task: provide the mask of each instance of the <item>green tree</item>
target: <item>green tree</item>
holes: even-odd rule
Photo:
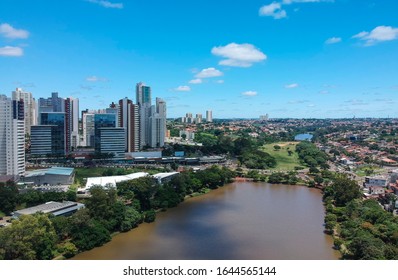
[[[3,251],[4,259],[23,259],[27,260],[40,259],[47,260],[53,258],[53,252],[55,248],[57,237],[55,230],[48,216],[44,214],[37,214],[33,215],[22,215],[19,219],[12,222],[12,225],[0,230],[0,249]]]
[[[17,204],[18,196],[18,190],[14,182],[10,181],[5,182],[7,183],[0,183],[0,210],[6,214],[10,214],[15,208]]]

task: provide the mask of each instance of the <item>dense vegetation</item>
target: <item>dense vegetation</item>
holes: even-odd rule
[[[335,246],[341,250],[345,259],[361,259],[365,260],[384,259],[398,259],[398,218],[383,209],[377,201],[372,199],[364,201],[360,199],[360,195],[359,188],[356,182],[351,180],[346,177],[340,175],[334,178],[332,185],[325,189],[324,198],[327,213],[325,217],[325,231],[334,235],[335,241]]]
[[[117,189],[105,189],[99,186],[91,188],[91,197],[84,202],[87,207],[68,217],[56,217],[40,213],[33,215],[22,216],[19,220],[14,220],[11,226],[0,229],[0,259],[51,259],[58,255],[62,254],[66,257],[71,257],[81,251],[88,250],[108,242],[111,238],[111,233],[121,231],[128,231],[144,221],[151,222],[155,220],[157,210],[164,209],[177,206],[186,196],[198,192],[203,192],[207,189],[214,189],[232,181],[234,174],[230,170],[214,166],[204,170],[196,172],[191,171],[179,174],[167,183],[160,185],[150,177],[146,177],[117,184]]]
[[[323,152],[318,149],[315,144],[312,143],[307,141],[301,141],[296,147],[296,151],[299,155],[299,159],[307,166],[311,168],[321,167],[322,169],[326,169],[330,166],[327,165],[328,156]]]
[[[286,184],[293,185],[297,184],[298,180],[299,180],[296,173],[292,171],[287,173],[278,172],[272,173],[268,178],[268,182],[274,184]]]
[[[0,183],[0,211],[8,215],[19,207],[23,206],[25,207],[29,207],[44,203],[50,201],[65,201],[63,200],[76,201],[76,194],[74,191],[62,192],[57,192],[53,191],[47,192],[43,192],[36,190],[28,190],[23,192],[19,192],[17,187],[14,182],[9,181],[5,183]]]

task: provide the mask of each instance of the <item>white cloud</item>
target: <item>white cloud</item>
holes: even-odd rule
[[[224,82],[224,80],[217,80],[216,83],[221,84],[225,83]]]
[[[123,3],[113,3],[108,1],[102,0],[87,0],[88,2],[100,5],[101,6],[106,8],[110,8],[123,9],[124,6]]]
[[[390,26],[379,26],[370,31],[371,32],[363,31],[353,36],[352,38],[357,38],[361,40],[365,41],[365,46],[371,46],[376,44],[377,43],[385,41],[389,41],[398,39],[398,28],[394,28]]]
[[[86,78],[86,81],[91,82],[105,82],[109,80],[106,78],[94,76],[90,76]]]
[[[10,25],[6,23],[2,23],[4,24],[0,24],[0,34],[7,38],[16,39],[24,39],[28,38],[29,34],[29,32],[25,30],[20,29],[16,29]]]
[[[198,73],[194,76],[197,78],[206,78],[222,76],[223,74],[222,72],[212,67],[201,70],[199,73]]]
[[[319,94],[327,94],[331,93],[327,90],[323,90],[319,91]]]
[[[188,86],[180,86],[174,89],[176,91],[187,92],[191,90],[192,89]]]
[[[335,44],[340,42],[343,40],[339,37],[332,37],[328,39],[325,41],[325,44]]]
[[[198,78],[197,79],[193,79],[188,82],[191,84],[201,84],[203,82],[202,79]]]
[[[287,16],[286,11],[281,8],[282,7],[281,3],[274,2],[270,4],[262,6],[259,10],[259,15],[262,16],[270,16],[274,18],[275,19],[281,19],[286,17]]]
[[[247,96],[256,96],[258,93],[255,91],[245,91],[247,92],[242,92],[242,95]]]
[[[288,5],[296,3],[309,3],[330,2],[334,2],[334,0],[283,0],[280,2],[275,2],[275,1],[270,4],[262,6],[259,10],[259,15],[262,16],[269,16],[274,18],[275,19],[279,19],[286,18],[287,14],[285,10],[283,9],[283,5]],[[296,12],[300,9],[296,8],[293,10]]]
[[[13,56],[17,57],[18,56],[22,56],[23,54],[23,49],[19,47],[16,47],[6,46],[1,48],[0,49],[0,56]]]
[[[226,59],[220,61],[219,64],[222,65],[238,67],[249,67],[253,65],[253,63],[259,62],[266,59],[268,57],[253,45],[246,43],[242,44],[231,43],[225,46],[213,47],[211,51],[212,55],[220,56],[226,58]]]
[[[285,88],[290,89],[299,87],[299,84],[295,83],[291,83],[293,84],[289,84],[285,85]]]

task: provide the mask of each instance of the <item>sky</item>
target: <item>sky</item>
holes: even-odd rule
[[[159,97],[167,101],[167,117],[174,118],[184,116],[187,112],[205,114],[206,110],[213,110],[213,118],[257,118],[268,113],[271,118],[289,118],[398,117],[398,1],[394,0],[245,0],[203,0],[199,1],[179,0],[56,0],[0,0],[0,93],[11,97],[11,92],[18,87],[31,92],[35,98],[48,97],[55,91],[62,97],[80,98],[80,109],[102,109],[126,96],[135,102],[135,84],[141,81],[152,87],[152,99]]]

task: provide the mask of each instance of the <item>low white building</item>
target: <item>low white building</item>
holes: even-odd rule
[[[55,216],[68,216],[85,207],[85,205],[80,203],[74,202],[69,201],[59,202],[50,201],[50,202],[32,207],[27,208],[19,210],[14,212],[13,217],[14,218],[18,218],[22,215],[31,215],[37,213],[45,213],[52,214]]]
[[[87,182],[86,183],[85,188],[81,188],[77,191],[81,192],[89,189],[94,186],[111,187],[116,188],[116,184],[120,182],[122,182],[137,179],[143,177],[149,176],[149,173],[143,172],[139,172],[137,173],[132,173],[127,175],[111,176],[95,177],[87,178]]]

